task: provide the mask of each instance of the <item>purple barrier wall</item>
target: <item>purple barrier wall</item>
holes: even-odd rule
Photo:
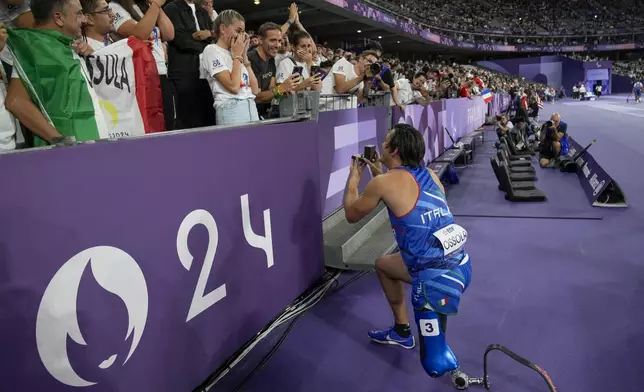
[[[612,77],[612,92],[616,94],[628,94],[632,92],[634,83],[632,82],[630,77],[621,75],[613,74]]]
[[[462,98],[445,100],[446,105],[445,110],[445,117],[443,121],[445,126],[448,130],[455,142],[465,135],[478,129],[485,123],[487,111],[487,105],[480,96],[472,99]],[[445,148],[449,148],[453,145],[448,136],[445,142]]]
[[[323,216],[327,216],[342,205],[344,193],[352,155],[363,153],[365,145],[374,144],[380,153],[380,146],[392,124],[389,117],[390,107],[368,107],[366,108],[321,112],[318,119],[319,127],[319,139],[320,190],[322,200],[324,200],[323,211]],[[369,175],[363,177],[360,189],[364,187],[370,179]]]
[[[511,98],[509,94],[502,93],[504,94],[495,94],[495,99],[488,104],[488,116],[495,116],[500,114],[504,114],[509,108],[511,102]]]
[[[572,90],[572,85],[585,81],[585,71],[583,62],[562,56],[542,56],[538,57],[507,59],[503,59],[491,61],[480,61],[475,64],[493,70],[520,76],[524,77],[528,80],[549,85],[558,89],[563,85],[569,97]]]
[[[399,107],[373,107],[325,112],[321,112],[319,118],[319,140],[320,186],[321,197],[324,201],[323,216],[328,216],[342,205],[345,187],[352,154],[361,154],[366,144],[376,144],[378,152],[392,123],[406,122],[413,125],[423,133],[427,148],[425,159],[429,163],[453,144],[443,130],[443,126],[447,127],[455,140],[479,128],[485,121],[487,106],[481,98],[471,99],[454,99],[432,102],[429,106],[411,105],[407,106],[404,115]],[[364,187],[371,177],[364,176],[360,189]]]
[[[4,359],[0,375],[0,390],[66,392],[85,390],[98,391],[174,392],[192,390],[323,274],[320,185],[317,157],[317,122],[305,122],[178,134],[0,156],[0,176],[7,185],[0,194],[0,345]]]
[[[412,125],[423,134],[426,146],[425,161],[430,162],[438,156],[443,153],[445,144],[449,139],[443,130],[445,100],[431,102],[429,106],[413,105],[407,105],[404,112],[398,107],[393,108],[392,122],[397,123],[404,123]]]
[[[471,100],[465,98],[444,100],[433,102],[427,107],[416,105],[407,106],[403,115],[401,108],[394,107],[393,120],[397,123],[404,122],[417,128],[424,136],[427,150],[425,156],[426,162],[431,162],[444,152],[448,148],[452,146],[452,141],[446,133],[444,127],[448,129],[452,138],[456,141],[465,135],[477,129],[484,124],[488,108],[482,98],[477,97]]]

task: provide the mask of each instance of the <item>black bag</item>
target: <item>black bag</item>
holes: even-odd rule
[[[578,169],[578,164],[577,166],[576,162],[571,159],[566,157],[561,159],[559,165],[561,172],[572,173],[576,173]]]

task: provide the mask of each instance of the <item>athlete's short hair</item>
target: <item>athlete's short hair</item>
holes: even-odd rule
[[[416,129],[412,126],[404,123],[398,123],[392,129],[392,133],[388,145],[389,150],[392,151],[398,150],[398,153],[403,166],[415,168],[422,166],[425,153],[425,145],[423,135]]]

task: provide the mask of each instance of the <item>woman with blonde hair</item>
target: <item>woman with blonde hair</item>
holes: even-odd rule
[[[201,67],[210,86],[214,100],[214,106],[216,113],[217,125],[227,125],[243,123],[259,120],[258,114],[255,102],[255,96],[259,92],[258,83],[247,56],[249,44],[249,38],[245,31],[245,21],[242,15],[233,10],[225,10],[218,14],[214,24],[214,34],[217,40],[215,44],[210,44],[205,48],[201,57]]]

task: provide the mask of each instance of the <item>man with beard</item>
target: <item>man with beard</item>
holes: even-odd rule
[[[282,33],[282,29],[279,25],[269,22],[261,25],[258,32],[259,40],[259,44],[256,49],[248,53],[248,58],[251,64],[252,69],[257,78],[260,90],[255,99],[259,116],[264,119],[270,118],[271,103],[273,99],[277,99],[282,96],[293,91],[297,85],[298,79],[292,75],[279,86],[276,85],[276,69],[275,58],[281,45]]]
[[[106,0],[80,0],[86,20],[83,26],[83,37],[90,47],[96,51],[103,48],[111,43],[109,33],[114,32],[114,14]]]

